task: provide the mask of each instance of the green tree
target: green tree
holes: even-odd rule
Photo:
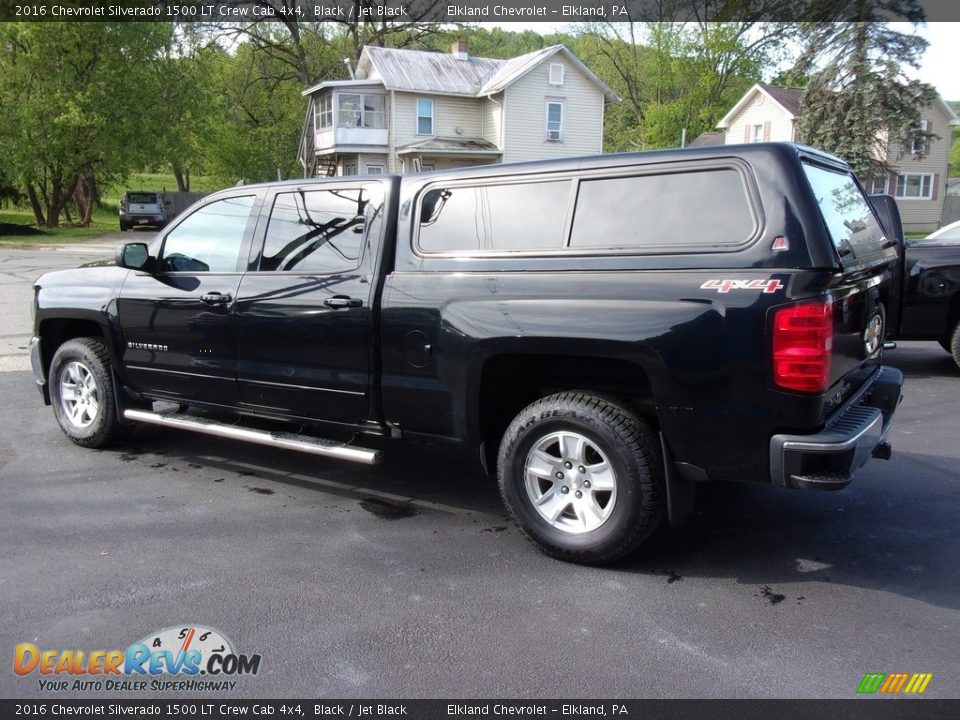
[[[921,120],[921,111],[935,99],[934,87],[907,77],[904,68],[917,66],[928,43],[920,37],[898,31],[883,21],[885,12],[896,12],[905,17],[917,18],[920,9],[916,0],[861,0],[858,22],[810,23],[804,25],[805,47],[795,67],[796,72],[811,76],[802,100],[798,128],[803,141],[844,158],[862,178],[889,172],[891,163],[911,150],[911,140],[930,139]]]
[[[225,184],[234,184],[240,179],[249,182],[275,180],[279,174],[284,177],[300,176],[302,170],[296,162],[296,151],[305,111],[301,82],[292,77],[278,77],[280,61],[264,54],[246,41],[235,47],[233,52],[216,57],[213,71],[217,79],[218,96],[214,110],[204,118],[200,130],[203,136],[203,161],[206,172]]]
[[[89,223],[99,183],[116,178],[149,156],[150,129],[140,108],[143,101],[143,79],[169,36],[170,26],[160,23],[13,23],[0,25],[0,140],[8,172],[25,191],[38,224],[55,227],[71,202],[76,202],[81,222]]]
[[[585,62],[624,98],[620,106],[611,108],[606,117],[606,150],[618,150],[678,146],[684,129],[689,139],[711,129],[752,83],[759,81],[763,71],[777,59],[792,28],[786,24],[766,24],[748,20],[721,22],[703,21],[686,23],[609,23],[582,26],[578,49]]]

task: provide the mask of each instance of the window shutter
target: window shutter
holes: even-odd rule
[[[938,192],[939,174],[934,174],[932,179],[931,198],[933,200],[937,200],[938,196]]]
[[[898,175],[895,173],[890,173],[888,180],[888,187],[887,194],[896,197],[897,193],[897,189]]]
[[[765,121],[763,125],[763,138],[764,142],[769,142],[771,133],[771,121]]]
[[[750,125],[748,122],[744,127],[744,143],[749,143],[751,139],[750,134]]]
[[[928,136],[933,133],[933,121],[928,119],[925,123],[925,129],[928,137],[924,139],[924,155],[929,154],[931,148],[932,138]],[[934,193],[936,192],[934,189]]]

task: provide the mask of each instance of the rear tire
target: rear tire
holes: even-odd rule
[[[959,320],[954,329],[950,342],[950,346],[948,350],[951,354],[956,365],[960,368],[960,322]]]
[[[72,442],[83,447],[100,448],[108,446],[120,436],[122,429],[117,414],[109,354],[102,341],[96,337],[70,339],[58,348],[51,363],[49,375],[51,400],[55,416],[63,432]]]
[[[662,524],[665,511],[665,492],[658,438],[643,421],[611,400],[582,393],[566,392],[546,397],[528,406],[510,424],[501,443],[498,461],[498,476],[503,501],[525,535],[545,553],[556,558],[583,564],[608,564],[632,552]]]

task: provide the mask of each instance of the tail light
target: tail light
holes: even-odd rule
[[[829,386],[831,356],[833,333],[833,302],[827,299],[784,307],[775,311],[773,325],[773,382],[780,388],[805,392],[824,392]]]

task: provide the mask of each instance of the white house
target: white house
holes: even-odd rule
[[[938,137],[927,143],[910,143],[908,147],[892,142],[879,151],[894,170],[888,177],[862,179],[869,192],[892,194],[896,199],[907,232],[927,232],[941,226],[952,128],[960,124],[960,119],[939,95],[930,107],[922,108],[921,115],[928,132]],[[725,144],[777,141],[803,142],[797,131],[803,89],[756,84],[741,98],[716,126],[725,133]]]
[[[470,57],[466,43],[456,42],[450,54],[365,46],[352,79],[324,82],[302,91],[308,101],[298,154],[305,176],[413,172],[469,165],[602,153],[604,105],[620,98],[563,45],[556,45],[508,60]]]

